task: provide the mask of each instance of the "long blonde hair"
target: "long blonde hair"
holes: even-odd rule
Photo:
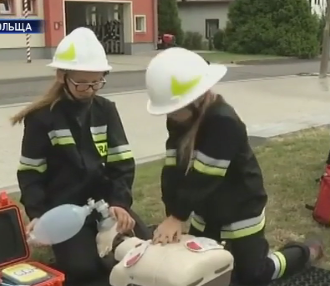
[[[47,93],[46,93],[41,97],[36,100],[19,112],[10,119],[12,126],[16,125],[18,123],[20,124],[24,120],[26,116],[33,112],[42,108],[49,105],[51,109],[58,101],[59,101],[62,94],[61,91],[63,87],[63,84],[62,84],[57,81],[55,82],[54,82],[50,88]]]
[[[187,164],[186,175],[191,167],[191,162],[193,158],[196,140],[197,134],[206,112],[207,108],[219,98],[219,96],[211,92],[207,92],[204,96],[198,107],[199,111],[198,117],[195,120],[191,127],[186,133],[181,140],[179,144],[179,148],[178,149],[181,163]]]

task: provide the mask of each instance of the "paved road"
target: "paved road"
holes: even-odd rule
[[[319,68],[319,62],[300,62],[302,63],[286,64],[260,65],[252,66],[244,66],[229,68],[229,73],[225,76],[224,81],[231,81],[249,79],[254,79],[266,77],[271,77],[291,75],[302,73],[306,73],[317,72]],[[34,81],[23,82],[12,83],[14,82],[2,83],[0,85],[0,105],[5,104],[21,103],[30,101],[35,97],[40,95],[46,91],[52,81],[44,79],[37,79]],[[144,72],[140,71],[141,72],[112,73],[107,79],[108,83],[102,91],[103,94],[144,89]]]

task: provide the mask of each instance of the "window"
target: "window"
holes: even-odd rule
[[[14,14],[13,3],[13,1],[11,0],[0,0],[0,14]]]
[[[208,39],[211,37],[213,37],[216,32],[219,28],[219,19],[206,19],[205,22],[205,38]]]
[[[144,15],[136,15],[135,18],[135,32],[146,32],[146,16]]]
[[[27,1],[28,13],[31,14],[37,14],[36,11],[36,0],[26,0]],[[24,8],[25,0],[22,0],[22,13],[24,16],[25,10]]]

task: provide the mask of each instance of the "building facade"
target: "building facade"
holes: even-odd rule
[[[326,11],[327,4],[327,0],[309,0],[311,6],[312,12],[316,14],[320,17],[324,15],[325,15]]]
[[[30,40],[32,59],[48,59],[52,57],[54,50],[62,38],[76,28],[82,26],[91,28],[105,48],[108,54],[133,54],[146,51],[154,50],[157,45],[158,34],[157,17],[157,0],[96,0],[78,0],[28,0],[29,14],[29,19],[45,19],[45,25],[44,33],[31,35]],[[26,36],[18,34],[0,34],[0,60],[20,60],[26,58]],[[24,0],[0,0],[0,19],[7,19],[23,18],[23,10]]]
[[[177,0],[178,4],[179,17],[181,18],[182,27],[183,31],[197,32],[202,35],[204,41],[208,40],[218,29],[223,29],[226,27],[228,10],[230,3],[234,0]]]
[[[177,0],[179,11],[179,16],[181,19],[182,27],[183,31],[198,32],[203,36],[203,40],[207,41],[211,35],[219,29],[225,29],[228,18],[227,16],[230,3],[235,0]],[[308,0],[310,3],[312,12],[320,16],[324,15],[326,10],[327,0]]]

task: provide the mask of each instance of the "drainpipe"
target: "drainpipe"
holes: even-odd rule
[[[158,40],[158,1],[162,1],[160,0],[151,0],[153,5],[153,18],[154,36],[154,49],[157,50]]]

